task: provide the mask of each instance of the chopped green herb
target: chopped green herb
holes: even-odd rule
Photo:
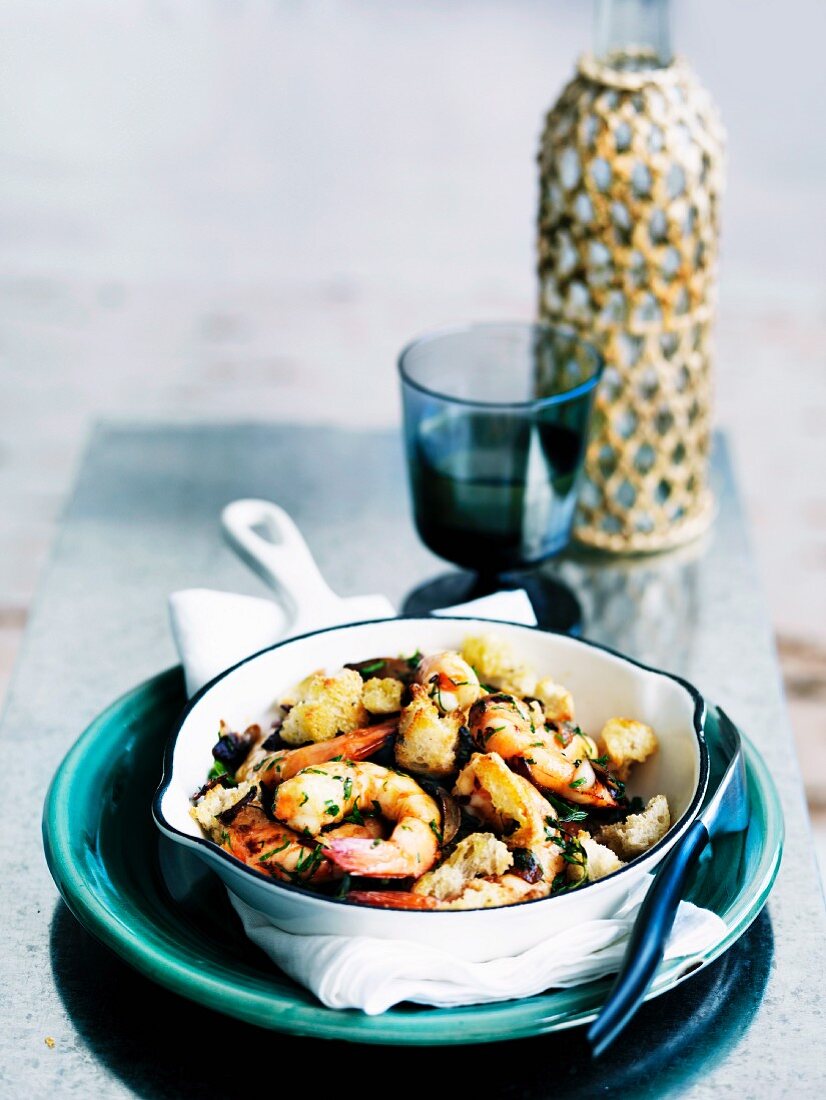
[[[289,839],[287,839],[279,846],[263,854],[259,857],[258,862],[265,862],[286,849],[290,843]]]
[[[220,761],[215,761],[208,773],[208,779],[214,779],[230,774],[224,764]]]
[[[587,857],[581,844],[576,838],[568,837],[563,836],[554,841],[561,849],[561,855],[564,862],[569,866],[581,867],[584,871],[573,883],[569,880],[567,872],[563,871],[558,873],[553,880],[552,888],[553,892],[570,889],[587,880]]]
[[[482,738],[485,744],[496,734],[503,731],[506,727],[504,725],[496,727],[487,727],[482,732]]]
[[[337,816],[340,812],[340,807],[332,800],[329,799],[325,801],[325,812],[331,816]]]
[[[578,822],[587,819],[587,812],[577,808],[550,793],[546,791],[545,796],[557,812],[559,822]]]
[[[435,821],[431,820],[429,823],[429,827],[435,836],[440,846],[443,841],[443,836],[442,832],[439,828]]]
[[[409,669],[413,670],[417,669],[421,661],[423,655],[420,650],[417,649],[410,657],[403,658]]]
[[[296,863],[295,871],[291,875],[293,881],[305,878],[312,878],[318,869],[324,858],[324,847],[320,844],[316,844],[315,848],[306,850],[306,857],[304,854],[300,855]]]
[[[574,854],[568,851],[563,851],[563,858],[566,863],[579,866],[585,866],[586,862],[583,854],[579,853]]]
[[[570,788],[577,789],[583,786],[587,781],[587,777],[580,777],[569,784]]]
[[[561,871],[555,876],[552,886],[552,893],[557,894],[571,891],[580,887],[588,881],[587,874],[576,880],[570,881],[565,871]]]
[[[386,662],[382,659],[381,659],[360,667],[358,671],[363,677],[379,670],[383,668]]]

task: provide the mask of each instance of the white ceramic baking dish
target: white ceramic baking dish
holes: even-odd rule
[[[705,704],[697,689],[671,674],[644,666],[602,647],[529,627],[481,619],[441,618],[396,618],[328,628],[287,640],[251,656],[215,679],[191,700],[170,738],[165,755],[163,777],[152,808],[158,828],[172,840],[193,850],[216,872],[231,891],[288,932],[371,936],[437,945],[469,960],[484,960],[526,949],[545,937],[591,919],[610,917],[645,874],[651,872],[700,811],[708,779],[708,757],[704,735]],[[334,668],[371,657],[459,648],[467,634],[494,633],[508,641],[520,660],[565,685],[574,695],[578,723],[585,732],[598,734],[608,717],[633,717],[652,725],[660,739],[660,752],[635,771],[628,792],[646,799],[659,792],[667,796],[674,823],[667,835],[647,853],[602,880],[556,896],[497,909],[446,912],[385,910],[325,897],[304,888],[267,879],[206,839],[190,814],[192,793],[201,786],[212,763],[211,751],[221,718],[235,728],[266,721],[278,696],[318,667]]]

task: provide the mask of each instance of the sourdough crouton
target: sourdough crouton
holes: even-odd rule
[[[220,824],[217,820],[218,815],[229,809],[242,799],[254,785],[249,782],[243,782],[234,787],[226,788],[220,785],[215,786],[208,791],[195,806],[190,809],[190,814],[205,831],[210,834],[220,828]]]
[[[609,769],[623,781],[627,779],[633,764],[642,762],[658,750],[658,740],[653,730],[642,722],[624,718],[612,718],[605,725],[601,734],[601,740],[609,757]]]
[[[532,693],[541,703],[546,721],[559,723],[574,720],[575,714],[573,696],[565,687],[554,682],[551,677],[545,677],[538,681]]]
[[[643,812],[631,815],[623,822],[602,827],[597,834],[596,838],[599,843],[607,847],[623,860],[628,861],[646,852],[662,838],[671,826],[671,816],[666,798],[662,795],[655,795],[648,803]]]
[[[279,706],[287,710],[296,705],[304,696],[306,692],[315,678],[324,675],[324,669],[318,669],[306,677],[296,685],[281,696],[278,701]]]
[[[621,868],[624,864],[611,849],[592,838],[588,832],[581,830],[577,837],[586,855],[587,865],[587,876],[590,881],[595,881]]]
[[[343,669],[328,677],[322,672],[316,672],[300,685],[299,701],[291,708],[280,730],[282,740],[297,745],[309,742],[320,742],[329,740],[341,733],[347,733],[365,726],[368,720],[368,714],[362,703],[362,678],[356,670]]]
[[[555,816],[551,806],[528,780],[512,771],[496,752],[473,754],[458,776],[453,791],[454,796],[465,800],[470,812],[507,838],[508,847],[536,848],[546,843],[546,823]]]
[[[383,715],[397,713],[401,708],[401,700],[405,685],[401,681],[391,678],[374,678],[367,679],[363,686],[362,702],[367,711],[375,715]]]
[[[536,675],[531,669],[517,661],[506,641],[493,635],[482,635],[465,638],[461,650],[461,656],[474,670],[482,683],[501,691],[521,697],[535,694]]]
[[[473,833],[462,840],[444,862],[434,870],[426,873],[414,883],[411,889],[413,893],[434,897],[443,900],[458,897],[470,881],[480,877],[501,875],[513,864],[513,857],[505,845],[491,833]]]
[[[455,770],[461,720],[460,714],[441,715],[435,704],[428,696],[426,687],[415,684],[411,687],[412,701],[402,710],[395,745],[395,759],[399,766],[415,773],[434,776],[445,776]]]
[[[467,884],[461,894],[456,898],[442,903],[441,908],[452,910],[463,910],[501,907],[546,896],[547,889],[544,883],[530,884],[515,875],[507,875],[499,880],[480,878],[474,879]]]

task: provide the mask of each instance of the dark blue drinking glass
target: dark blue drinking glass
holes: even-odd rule
[[[535,566],[559,553],[570,539],[594,395],[604,365],[599,351],[572,330],[535,322],[478,324],[436,332],[411,342],[400,355],[406,450],[415,521],[421,539],[434,553],[465,570],[424,584],[407,598],[404,611],[421,613],[505,588],[526,587],[543,624],[559,630],[577,630],[581,614],[577,599],[566,585],[534,571]]]

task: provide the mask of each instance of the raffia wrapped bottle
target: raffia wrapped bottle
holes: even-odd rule
[[[712,390],[712,327],[716,294],[720,194],[722,189],[723,131],[713,103],[683,60],[671,56],[668,0],[597,0],[596,44],[548,114],[541,145],[538,259],[540,317],[570,325],[597,341],[606,357],[606,369],[597,400],[576,530],[579,540],[610,551],[650,551],[674,546],[698,535],[712,521],[713,503],[708,483]]]

